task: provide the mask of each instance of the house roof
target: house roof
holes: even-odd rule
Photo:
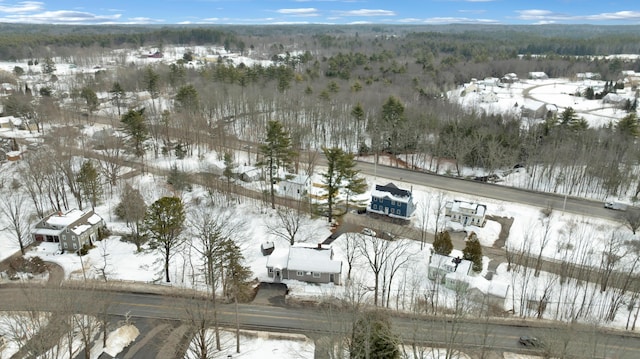
[[[299,174],[294,177],[290,179],[286,179],[280,182],[286,182],[294,184],[303,185],[307,184],[310,180],[310,177],[306,175],[300,174]]]
[[[87,219],[87,221],[89,224],[94,225],[100,223],[101,220],[102,222],[102,218],[98,215],[94,213]]]
[[[476,215],[480,216],[484,216],[486,211],[486,206],[481,204],[457,200],[452,201],[454,202],[450,202],[451,206],[451,212],[460,212],[461,209],[471,210],[475,212]]]
[[[81,224],[83,225],[79,225],[72,228],[71,230],[74,234],[79,235],[91,228],[91,225],[85,224]]]
[[[84,214],[81,210],[73,209],[65,213],[52,214],[49,218],[47,218],[45,222],[46,224],[58,227],[66,227],[70,225],[80,219]]]
[[[399,188],[392,183],[388,183],[387,185],[376,185],[375,190],[371,191],[371,196],[379,198],[387,197],[401,202],[408,202],[411,198],[412,194],[410,191]]]
[[[274,251],[268,256],[266,266],[276,269],[282,269],[287,268],[288,259],[289,253],[289,248],[284,248],[276,247]]]
[[[59,236],[63,229],[59,229],[41,228],[33,228],[32,233],[36,235],[51,236]]]
[[[460,258],[460,262],[456,269],[454,261],[456,258],[449,256],[440,255],[436,253],[432,253],[429,264],[429,268],[444,269],[453,268],[452,272],[458,273],[466,276],[471,271],[472,263],[473,262]]]
[[[269,257],[267,261],[267,267],[300,271],[322,273],[341,273],[342,261],[337,261],[332,259],[332,250],[330,246],[326,245],[318,245],[296,244],[288,248],[277,248]]]
[[[528,75],[533,78],[547,78],[548,76],[545,72],[535,71],[533,72],[529,72],[529,74]]]
[[[73,209],[65,213],[54,213],[42,221],[42,226],[37,225],[31,233],[43,235],[59,235],[62,230],[69,228],[74,234],[79,235],[85,232],[102,221],[101,217],[92,211],[84,212],[77,209]]]

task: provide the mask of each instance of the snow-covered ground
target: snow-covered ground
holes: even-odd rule
[[[510,84],[486,84],[482,82],[466,84],[449,93],[449,98],[459,103],[465,107],[483,111],[493,114],[510,114],[520,117],[523,108],[530,109],[536,109],[545,104],[555,106],[559,115],[568,107],[573,108],[578,116],[586,119],[590,127],[603,127],[615,122],[628,114],[617,105],[598,99],[588,100],[584,97],[575,94],[582,93],[589,87],[596,89],[605,87],[605,81],[591,80],[573,80],[561,78],[552,79],[536,80],[526,79]],[[635,92],[628,86],[621,90],[617,90],[617,94],[632,101],[635,97]]]
[[[488,214],[515,218],[505,245],[510,249],[540,251],[544,258],[597,266],[601,263],[603,253],[614,238],[621,243],[637,239],[621,223],[567,214],[557,209],[546,219],[538,208],[457,193],[438,191],[426,186],[414,185],[400,181],[393,181],[399,188],[411,188],[418,207],[413,225],[419,227],[424,222],[428,231],[445,228],[475,232],[483,245],[490,246],[496,241],[501,228],[497,222],[488,221],[486,227],[462,227],[445,221],[437,223],[435,213],[446,200],[459,199],[486,204]],[[62,266],[67,280],[100,279],[105,272],[109,281],[128,281],[154,283],[163,282],[161,255],[145,246],[143,252],[137,252],[133,244],[121,241],[119,236],[112,236],[102,241],[84,257],[68,254],[57,254],[57,244],[43,243],[29,251],[28,256],[37,256]],[[235,235],[248,265],[258,280],[267,281],[266,260],[259,248],[263,242],[272,241],[279,247],[289,246],[288,242],[268,229],[278,222],[272,211],[262,201],[238,198],[231,202],[222,195],[212,195],[196,186],[193,191],[180,193],[189,213],[209,210],[233,223],[238,229]],[[571,106],[593,126],[602,126],[625,115],[621,112],[594,100],[590,101],[570,95],[584,86],[595,83],[554,79],[550,80],[528,80],[513,84],[509,88],[491,87],[499,101],[491,103],[481,102],[478,92],[452,94],[466,106],[479,106],[489,111],[520,111],[522,105],[534,107],[546,102],[555,104],[559,110]],[[519,270],[507,272],[504,265],[500,266],[490,282],[483,278],[490,258],[485,258],[485,271],[472,276],[478,287],[490,285],[509,286],[510,292],[504,303],[504,309],[530,317],[525,302],[547,295],[551,307],[544,317],[552,319],[563,318],[575,303],[571,303],[566,307],[561,299],[582,291],[590,296],[590,304],[596,313],[604,309],[612,297],[608,294],[599,294],[596,287],[570,282],[548,291],[549,284],[557,283],[557,278],[543,271],[538,278]],[[402,249],[405,262],[396,273],[390,289],[390,307],[407,308],[412,299],[408,293],[430,291],[434,286],[426,277],[431,246],[401,238],[391,244]],[[202,262],[188,244],[171,261],[170,272],[173,286],[204,289],[204,281],[200,273]],[[152,165],[167,169],[174,165],[182,171],[191,172],[224,167],[219,153],[206,153],[203,158],[192,157],[181,160],[171,157],[154,160]],[[163,179],[144,174],[128,180],[131,185],[139,189],[148,205],[162,196],[174,194]],[[345,286],[317,285],[287,280],[292,297],[315,298],[330,295],[339,297],[345,295]],[[304,218],[296,241],[314,244],[323,241],[331,232],[324,218]],[[181,56],[187,49],[174,48],[167,50],[165,59],[140,58],[141,54],[151,53],[154,49],[140,49],[138,54],[116,54],[110,59],[105,58],[102,66],[111,66],[119,61],[145,63],[156,61],[172,61]],[[374,275],[362,255],[357,257],[352,269],[352,283],[361,286],[365,300],[372,300],[371,284]],[[119,189],[95,209],[104,218],[112,232],[128,232],[127,226],[116,218],[113,211],[119,200]],[[15,252],[19,248],[12,238],[7,217],[0,215],[0,261]],[[200,48],[192,48],[199,61],[212,61],[220,56],[235,63],[253,61],[247,58],[225,53],[223,49]],[[350,236],[342,236],[334,242],[335,259],[343,260],[343,275],[347,270],[347,242]],[[76,66],[60,63],[56,73],[61,77],[70,76],[79,71],[97,71],[96,65]],[[25,63],[0,63],[0,68],[11,72],[15,66],[23,66],[37,77],[40,66],[29,66]],[[623,306],[609,326],[623,328],[629,311]],[[503,177],[503,183],[517,185],[520,176],[527,176],[523,169]],[[17,163],[2,164],[3,178],[16,176]],[[30,132],[5,129],[4,135],[15,137],[35,137]],[[238,165],[252,162],[246,152],[236,151],[235,160]],[[366,177],[370,189],[389,181],[380,178]],[[237,183],[262,192],[267,186],[259,181],[249,184]],[[104,127],[96,125],[84,129],[88,136]],[[443,288],[443,302],[456,294]],[[4,195],[11,189],[7,185],[0,187],[0,195]],[[127,339],[133,331],[123,330],[124,334],[113,334]],[[363,241],[368,238],[354,233],[352,240]],[[618,266],[625,268],[628,255]],[[186,228],[185,235],[192,237],[191,228]],[[465,173],[475,173],[476,169],[463,169]],[[64,90],[64,81],[59,81],[60,90]],[[370,191],[360,197],[368,200]],[[109,106],[99,111],[114,111]],[[463,248],[456,248],[456,256]],[[118,350],[115,343],[113,353]],[[259,343],[256,348],[267,344]]]

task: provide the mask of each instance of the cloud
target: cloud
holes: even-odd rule
[[[456,23],[477,24],[498,24],[499,21],[491,19],[479,19],[460,17],[435,17],[429,18],[424,20],[424,23],[431,24],[447,24]]]
[[[282,14],[286,15],[305,16],[318,16],[317,11],[319,11],[315,8],[296,8],[294,9],[282,9],[276,10],[276,12]]]
[[[134,24],[144,24],[161,23],[165,22],[165,20],[159,19],[154,19],[146,17],[134,17],[128,19],[127,23]]]
[[[458,12],[462,13],[466,13],[479,14],[484,13],[487,11],[485,10],[479,9],[476,9],[472,10],[458,10]]]
[[[521,10],[517,11],[519,19],[531,21],[534,20],[541,24],[558,22],[559,21],[640,21],[640,11],[620,11],[616,12],[587,15],[571,15],[553,12],[548,10],[534,9],[527,10]]]
[[[18,3],[15,5],[8,5],[0,4],[0,12],[9,13],[23,13],[40,11],[44,9],[43,3],[34,1],[24,1]]]
[[[119,20],[122,14],[106,15],[96,15],[91,13],[76,11],[62,10],[60,11],[49,11],[33,14],[23,14],[9,15],[5,17],[0,17],[0,21],[14,23],[40,23],[63,24],[93,24],[108,23]]]
[[[396,14],[395,12],[390,10],[372,9],[360,9],[358,10],[343,11],[337,12],[342,16],[395,16]]]
[[[612,13],[605,13],[594,15],[590,15],[585,17],[586,19],[591,20],[640,20],[640,11],[619,11]]]

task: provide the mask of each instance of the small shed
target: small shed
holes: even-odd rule
[[[6,157],[7,161],[17,161],[21,159],[21,152],[19,151],[10,151],[6,153]]]
[[[280,182],[279,187],[280,192],[285,196],[298,199],[304,196],[308,193],[311,183],[310,177],[306,175],[300,174],[292,178],[285,179]]]

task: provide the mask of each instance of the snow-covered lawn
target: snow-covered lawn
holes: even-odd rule
[[[240,354],[236,350],[236,339],[235,332],[230,330],[221,330],[220,335],[221,351],[216,350],[213,330],[206,331],[205,338],[204,338],[208,348],[208,353],[214,357],[227,358],[243,358],[247,359],[252,358],[277,359],[310,359],[314,358],[315,345],[312,340],[303,335],[274,333],[250,331],[240,331]],[[200,353],[195,342],[192,341],[187,352],[184,359],[194,359],[199,358],[198,353]]]

